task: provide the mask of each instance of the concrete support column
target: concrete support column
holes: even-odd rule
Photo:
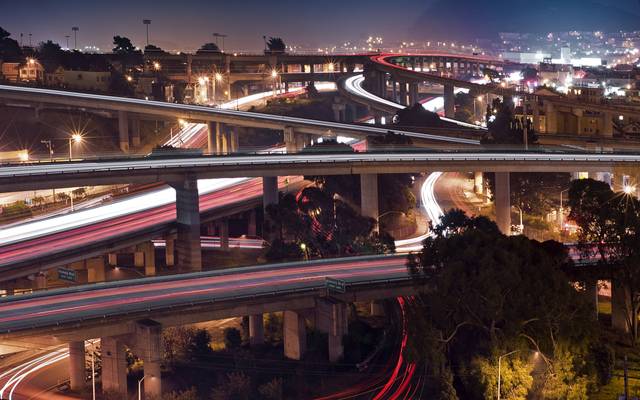
[[[132,130],[131,143],[134,148],[136,148],[140,146],[141,140],[140,123],[140,119],[135,117],[132,121]]]
[[[154,244],[150,241],[149,241],[141,245],[144,253],[144,260],[145,276],[152,276],[156,275],[155,249]]]
[[[371,316],[384,316],[385,314],[384,306],[384,302],[379,300],[375,300],[371,302],[370,307],[370,312]]]
[[[328,334],[328,353],[330,362],[336,362],[343,358],[344,353],[344,349],[342,341],[347,329],[347,311],[344,303],[333,302],[321,299],[316,301],[315,318],[316,329]]]
[[[208,121],[207,124],[207,151],[209,154],[213,154],[217,152],[216,143],[216,125],[219,123],[212,121]]]
[[[134,253],[134,266],[140,268],[144,267],[144,252],[138,248],[136,246],[136,250]]]
[[[558,129],[557,126],[557,122],[558,114],[554,107],[552,103],[548,102],[543,102],[545,113],[545,118],[546,124],[545,133],[557,133]]]
[[[627,333],[630,329],[628,319],[629,300],[630,300],[628,291],[620,281],[620,279],[613,278],[611,282],[611,322],[614,329],[618,331]]]
[[[402,105],[408,105],[407,98],[407,83],[405,82],[400,82],[400,89],[399,91],[400,99],[399,103]]]
[[[296,142],[294,127],[288,127],[288,126],[284,128],[283,133],[283,137],[286,148],[287,153],[296,153],[298,150]]]
[[[219,229],[220,235],[220,249],[224,251],[228,251],[229,249],[229,226],[228,219],[224,218],[218,222]]]
[[[496,188],[494,196],[495,198],[496,222],[501,232],[506,235],[510,235],[511,231],[510,199],[510,176],[509,172],[495,172],[495,188]]]
[[[176,191],[176,203],[177,237],[175,245],[177,254],[177,263],[179,268],[188,270],[199,271],[202,267],[200,231],[199,197],[198,193],[197,180],[195,174],[187,174],[182,182],[171,183],[171,185]]]
[[[263,314],[258,314],[249,316],[249,341],[251,346],[262,345],[264,344],[264,329]]]
[[[391,96],[391,101],[396,102],[398,102],[398,96],[397,83],[395,80],[391,80],[392,91]]]
[[[46,273],[42,272],[41,272],[34,275],[34,280],[33,278],[32,286],[33,290],[43,290],[47,288],[47,278]]]
[[[479,195],[483,195],[483,189],[484,185],[483,180],[483,172],[479,171],[475,171],[477,172],[474,172],[474,192]]]
[[[598,305],[599,301],[598,296],[598,281],[595,279],[590,279],[585,282],[585,294],[589,302],[592,306],[593,312],[596,321],[598,318]]]
[[[87,279],[89,283],[99,282],[103,282],[106,280],[105,265],[103,257],[96,257],[87,260],[86,264],[87,272]]]
[[[533,115],[533,122],[534,130],[537,132],[542,132],[543,128],[541,127],[540,118],[540,110],[537,96],[534,96],[533,101],[532,99]],[[546,126],[544,130],[546,134]]]
[[[116,267],[118,266],[117,257],[117,253],[109,253],[108,256],[108,265]]]
[[[175,237],[171,236],[168,236],[165,240],[165,260],[166,266],[174,266],[175,264]]]
[[[160,324],[154,321],[148,320],[144,320],[137,323],[135,336],[136,338],[135,354],[143,360],[144,375],[148,377],[143,381],[145,397],[150,396],[159,397],[161,394],[161,371],[162,351],[161,336],[162,330]]]
[[[102,383],[102,387],[103,391],[113,391],[121,394],[123,398],[127,398],[127,364],[125,347],[123,343],[120,339],[113,337],[101,337],[101,361],[102,365],[101,369]]]
[[[306,330],[304,318],[298,313],[294,311],[285,311],[284,314],[283,341],[284,339],[284,357],[295,360],[300,360],[303,358],[306,347]]]
[[[84,388],[86,383],[85,364],[85,345],[84,341],[73,341],[68,344],[69,354],[69,364],[70,386],[71,390],[76,391],[80,391]]]
[[[127,112],[120,110],[118,113],[118,120],[119,140],[120,148],[122,152],[129,153],[129,140],[128,119]]]
[[[416,82],[412,82],[411,84],[410,82],[409,92],[409,96],[410,100],[409,101],[409,105],[411,106],[419,102],[418,87],[418,83]]]
[[[222,123],[216,122],[215,125],[215,135],[216,153],[218,154],[222,154],[226,152],[226,141],[224,135],[224,126]]]
[[[269,177],[263,177],[263,205],[265,209],[269,205],[278,203],[278,177],[267,176]]]
[[[367,217],[374,218],[377,222],[379,213],[378,196],[378,183],[377,174],[360,174],[361,190],[361,214]],[[376,225],[376,231],[378,228]]]
[[[444,99],[444,103],[445,117],[450,118],[454,118],[455,112],[455,104],[454,85],[444,85],[444,89],[443,93]]]
[[[248,216],[247,227],[247,235],[250,236],[256,236],[257,234],[256,214],[256,210],[255,209],[251,211],[250,211]]]

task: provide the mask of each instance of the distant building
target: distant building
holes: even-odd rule
[[[111,77],[111,72],[107,71],[93,71],[71,70],[64,69],[62,74],[63,78],[63,83],[65,87],[73,89],[93,91],[108,91]]]
[[[1,65],[1,69],[0,71],[3,79],[10,82],[18,82],[19,76],[20,66],[20,62],[3,62]]]
[[[29,58],[26,62],[19,64],[19,72],[18,81],[23,82],[38,82],[43,83],[45,80],[45,70],[43,65],[34,58]]]
[[[567,95],[570,99],[576,99],[585,102],[594,104],[598,104],[602,102],[604,97],[604,89],[601,87],[595,87],[575,86],[570,88],[569,89]]]

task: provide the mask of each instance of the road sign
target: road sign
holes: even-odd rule
[[[61,280],[69,281],[74,282],[76,281],[76,272],[74,269],[64,268],[60,267],[59,269],[58,267],[58,278]]]
[[[329,277],[326,277],[325,284],[327,289],[336,292],[341,293],[345,293],[346,291],[346,282],[343,280],[341,280]]]

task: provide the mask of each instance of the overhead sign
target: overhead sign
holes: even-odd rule
[[[60,267],[62,268],[58,268],[58,278],[61,280],[69,281],[74,282],[76,281],[76,272],[74,269],[64,268]]]
[[[325,284],[327,289],[338,293],[345,293],[346,291],[346,282],[343,280],[341,280],[329,277],[326,277]]]

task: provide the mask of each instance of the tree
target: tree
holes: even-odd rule
[[[414,104],[412,106],[399,110],[394,118],[394,124],[400,126],[423,127],[440,127],[444,125],[437,113],[426,110],[421,104]]]
[[[532,123],[528,120],[522,121],[514,117],[511,105],[507,104],[496,98],[493,103],[487,106],[487,120],[488,134],[480,141],[484,144],[524,144],[524,123],[527,127],[527,140],[530,145],[537,142],[537,136]]]
[[[616,280],[627,294],[628,305],[625,309],[631,342],[635,344],[638,337],[638,314],[640,310],[640,202],[636,197],[622,193],[614,193],[608,184],[591,179],[574,180],[570,186],[568,206],[571,210],[568,218],[578,225],[578,247],[582,258],[587,261],[597,263],[600,267],[609,269]]]
[[[561,268],[571,262],[562,244],[551,242],[540,243],[521,236],[506,236],[500,233],[495,223],[484,217],[467,217],[460,209],[444,214],[441,224],[433,228],[433,237],[427,238],[420,253],[409,256],[408,269],[418,284],[428,283],[429,291],[421,294],[408,308],[409,322],[408,358],[423,362],[437,374],[449,367],[460,379],[461,384],[456,389],[461,398],[476,398],[474,387],[482,386],[488,399],[488,369],[468,364],[470,359],[493,366],[497,355],[513,350],[520,350],[511,359],[527,360],[531,350],[537,351],[546,374],[553,374],[555,357],[562,357],[564,349],[571,349],[577,360],[582,362],[589,357],[589,346],[594,341],[592,315],[586,297],[576,291]],[[474,370],[479,371],[480,379],[465,378]],[[577,369],[574,376],[578,379],[584,373]],[[518,384],[522,384],[522,373],[519,373]]]
[[[283,400],[283,382],[282,378],[275,378],[270,381],[258,387],[258,391],[262,397],[266,400]]]
[[[134,53],[138,51],[129,38],[122,36],[117,35],[113,37],[113,41],[114,47],[112,51],[116,54],[125,55]]]
[[[223,330],[225,348],[229,350],[236,349],[240,347],[242,343],[242,339],[240,331],[237,329],[232,327],[228,327]]]
[[[234,372],[227,374],[218,387],[213,389],[211,395],[211,400],[249,400],[251,397],[251,379],[241,372]]]
[[[10,38],[10,33],[1,27],[0,28],[0,59],[4,61],[22,61],[22,51],[17,41]]]
[[[211,43],[206,43],[199,48],[196,53],[197,54],[210,53],[220,53],[221,51],[217,44],[213,43],[209,42]]]
[[[77,188],[72,191],[72,196],[73,194],[74,199],[80,199],[86,196],[86,189],[83,187],[79,187],[81,188]]]
[[[283,40],[279,37],[270,37],[268,41],[267,42],[267,53],[284,53],[286,50],[286,46]]]

